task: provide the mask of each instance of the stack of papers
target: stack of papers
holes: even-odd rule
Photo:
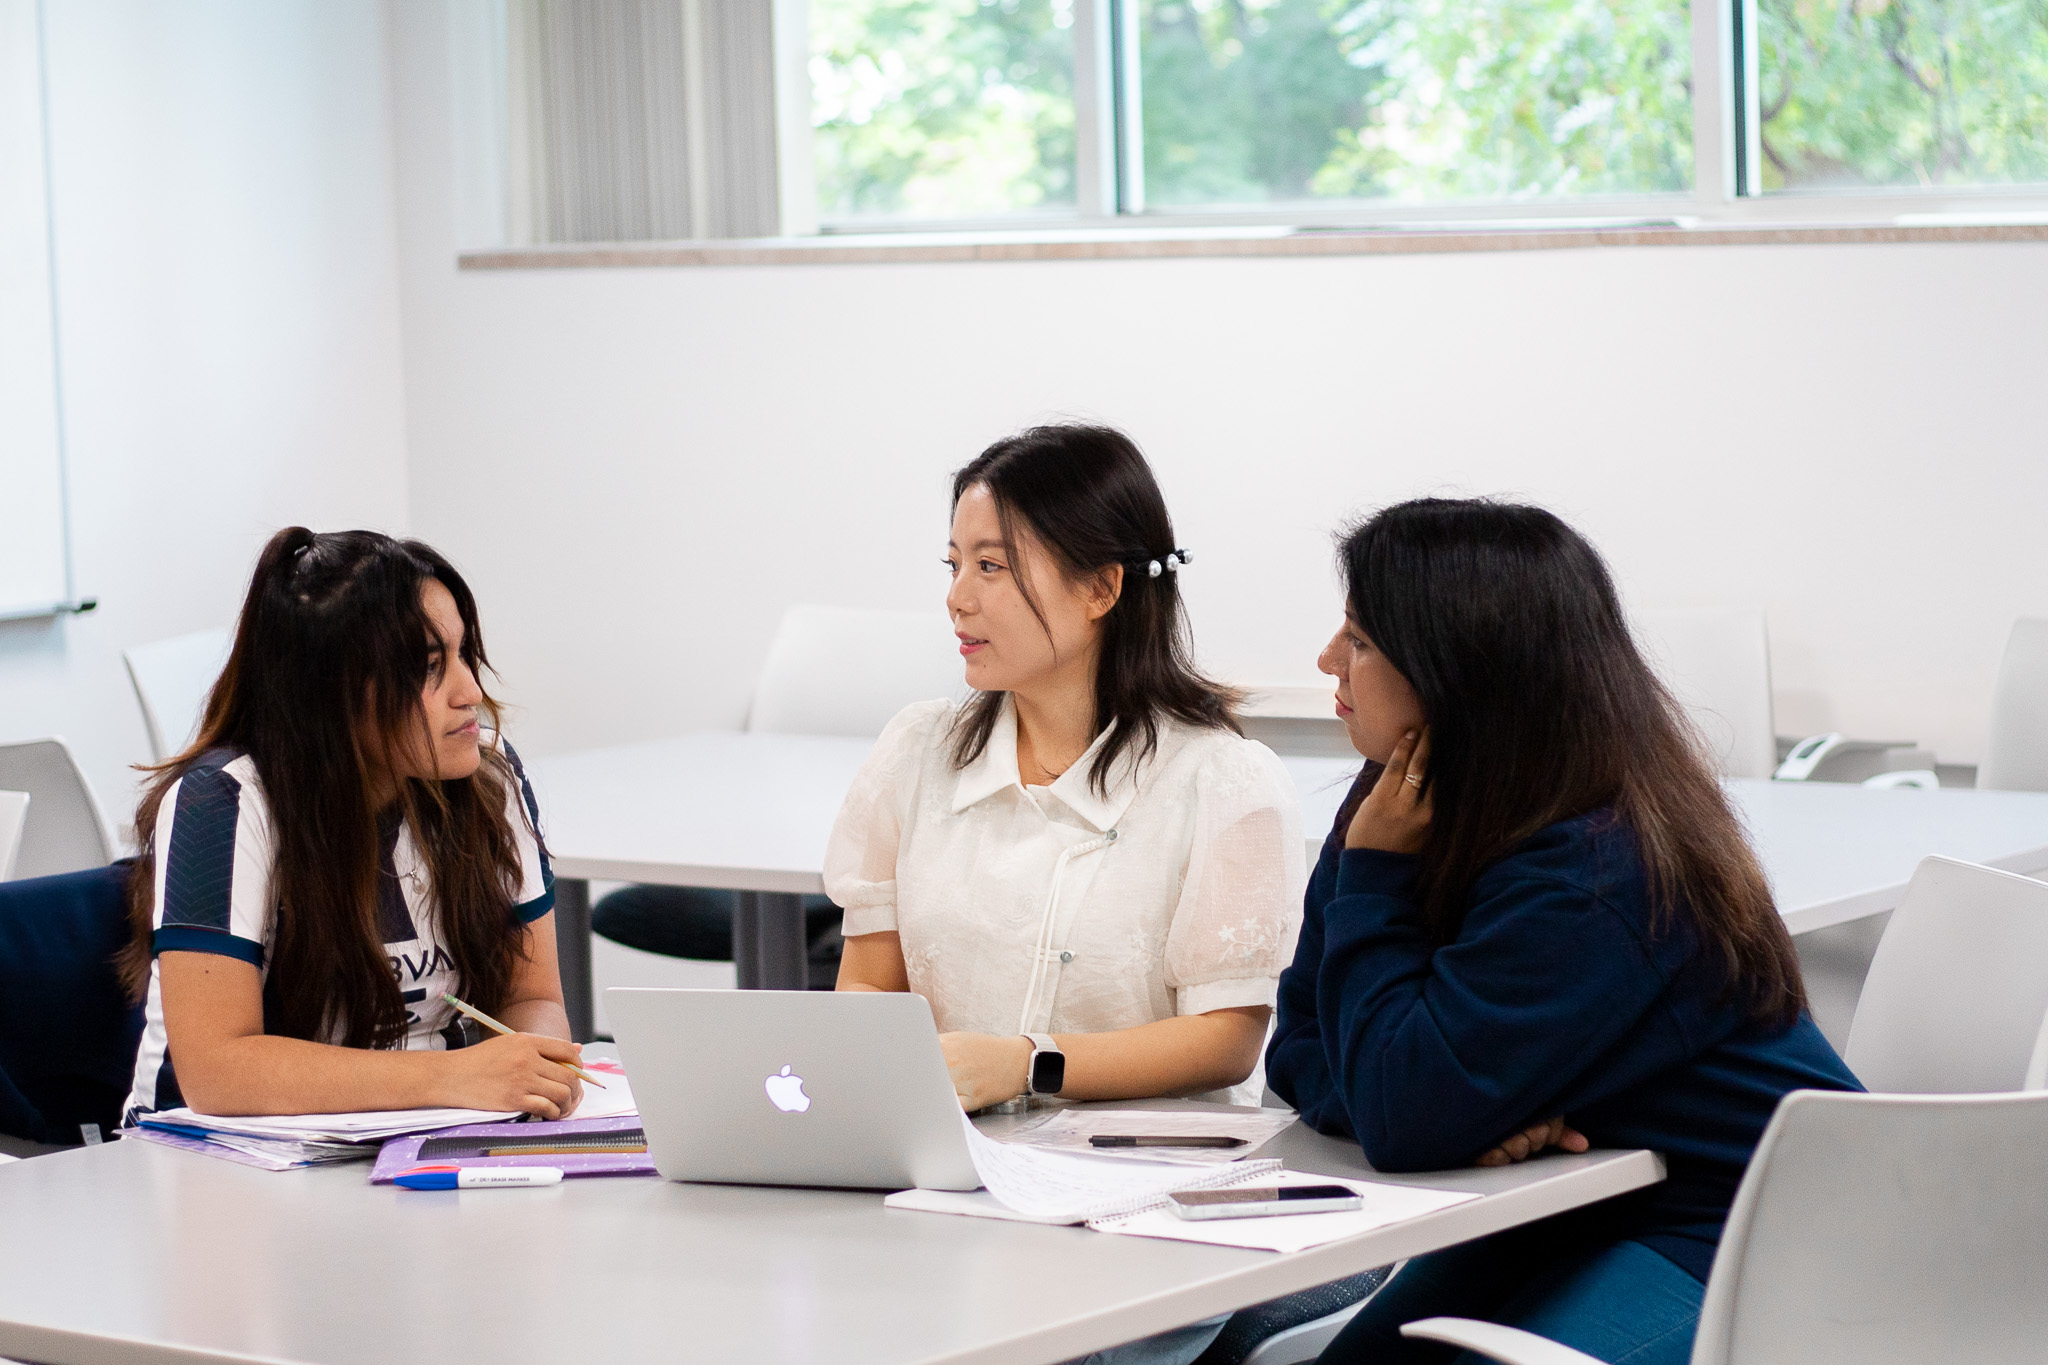
[[[986,1189],[978,1192],[908,1190],[887,1196],[885,1206],[1052,1224],[1072,1224],[1135,1212],[1158,1204],[1168,1192],[1230,1185],[1272,1176],[1279,1168],[1279,1161],[1262,1160],[1207,1167],[1060,1151],[988,1138],[962,1115],[971,1157]]]
[[[974,1192],[907,1190],[886,1197],[886,1207],[1049,1224],[1084,1224],[1097,1231],[1291,1253],[1403,1222],[1478,1198],[1472,1193],[1328,1177],[1280,1169],[1278,1160],[1186,1161],[1145,1159],[1174,1149],[1138,1149],[1142,1156],[1099,1155],[1084,1145],[1094,1132],[1136,1132],[1244,1136],[1249,1150],[1294,1120],[1293,1114],[1066,1110],[1022,1131],[1012,1141],[996,1141],[967,1123],[969,1148],[985,1188]],[[1168,1195],[1183,1191],[1260,1185],[1341,1184],[1360,1193],[1362,1208],[1338,1212],[1192,1221],[1172,1213]]]
[[[458,1126],[525,1120],[521,1112],[444,1108],[285,1116],[219,1117],[181,1107],[148,1114],[128,1135],[272,1171],[375,1158],[386,1140]],[[573,1120],[620,1118],[638,1114],[635,1099],[623,1068],[610,1060],[591,1060],[584,1066],[601,1079],[604,1089],[586,1085]]]
[[[505,1121],[519,1117],[517,1111],[487,1111],[453,1108],[282,1116],[220,1117],[181,1107],[145,1115],[133,1136],[273,1171],[375,1158],[385,1139],[464,1124]]]

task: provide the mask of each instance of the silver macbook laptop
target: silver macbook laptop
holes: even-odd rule
[[[605,992],[605,1007],[635,1094],[654,1163],[664,1178],[689,1181],[900,1189],[914,1187],[968,1191],[979,1186],[929,1005],[916,994],[613,988]]]

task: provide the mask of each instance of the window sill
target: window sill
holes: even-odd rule
[[[457,263],[466,270],[1124,259],[1353,256],[1575,249],[1607,247],[2048,242],[2048,222],[1728,225],[1724,224],[1402,229],[1116,229],[914,234],[903,233],[645,243],[551,245],[462,252]]]

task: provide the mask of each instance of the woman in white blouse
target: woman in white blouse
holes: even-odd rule
[[[845,912],[840,990],[917,991],[931,1003],[960,1102],[970,1111],[1038,1089],[1085,1100],[1185,1094],[1258,1103],[1256,1073],[1279,972],[1292,959],[1305,881],[1304,846],[1292,786],[1272,752],[1238,734],[1230,694],[1191,667],[1177,578],[1185,562],[1152,471],[1128,437],[1107,428],[1063,425],[1035,428],[994,444],[954,476],[948,602],[974,698],[913,704],[892,720],[846,798],[826,856],[825,888]],[[1034,1055],[1058,1050],[1064,1066]]]

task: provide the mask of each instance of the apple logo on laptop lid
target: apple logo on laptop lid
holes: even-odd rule
[[[803,1090],[803,1078],[793,1075],[790,1066],[785,1065],[779,1073],[766,1078],[765,1087],[769,1099],[781,1112],[806,1112],[811,1104],[811,1099]]]

